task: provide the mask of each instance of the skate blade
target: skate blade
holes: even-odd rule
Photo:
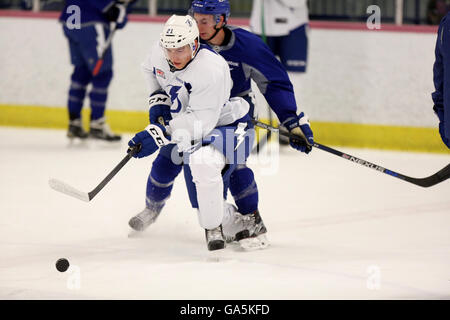
[[[131,228],[128,234],[128,238],[142,238],[144,236],[144,232],[143,231],[139,231],[132,229]]]
[[[212,262],[217,263],[224,260],[224,255],[225,247],[224,249],[220,249],[211,251],[208,251],[206,259],[207,262]]]
[[[122,148],[122,142],[120,141],[110,141],[93,138],[89,137],[91,138],[88,139],[92,145],[96,148],[101,149],[118,149]]]
[[[77,137],[72,137],[74,138],[68,138],[68,142],[67,146],[68,148],[79,149],[88,149],[89,147],[89,141],[88,143],[87,139],[81,139]]]
[[[246,251],[252,251],[264,249],[268,247],[269,246],[269,242],[266,235],[262,234],[256,237],[241,239],[239,242],[240,247]]]

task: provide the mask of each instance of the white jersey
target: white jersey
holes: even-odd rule
[[[150,94],[158,90],[164,90],[169,96],[172,102],[171,111],[172,118],[167,129],[168,133],[172,135],[172,141],[176,143],[182,142],[175,132],[189,133],[191,141],[203,138],[216,127],[232,123],[248,114],[249,105],[244,99],[229,99],[232,83],[229,67],[224,58],[205,46],[201,46],[195,57],[184,69],[172,71],[165,57],[162,47],[156,43],[147,59],[142,65],[143,71],[148,82]],[[183,149],[183,147],[179,145],[179,149]]]
[[[260,35],[264,33],[267,36],[283,36],[287,35],[296,28],[309,22],[308,8],[305,0],[254,0],[252,10],[250,21],[250,26],[253,33]],[[264,11],[264,16],[262,16],[262,11]],[[264,23],[264,31],[263,28],[262,23]]]

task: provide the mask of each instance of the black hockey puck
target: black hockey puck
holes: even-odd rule
[[[65,272],[69,268],[69,264],[70,265],[68,260],[64,258],[61,258],[57,260],[56,265],[56,269],[60,272]]]

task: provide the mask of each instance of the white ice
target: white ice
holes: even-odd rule
[[[89,204],[56,192],[48,186],[48,178],[58,178],[84,191],[93,189],[124,156],[129,134],[120,145],[111,146],[91,141],[84,145],[69,145],[64,131],[0,128],[0,299],[319,299],[450,299],[450,180],[427,189],[416,186],[315,149],[309,156],[291,150],[282,150],[276,174],[267,175],[266,164],[253,164],[260,193],[260,211],[267,227],[271,246],[265,250],[242,253],[235,244],[228,246],[216,261],[210,258],[196,214],[190,207],[182,175],[177,179],[172,196],[156,224],[152,225],[142,237],[128,238],[128,219],[143,209],[147,176],[154,156],[141,160],[132,159],[104,189]],[[427,176],[439,170],[450,162],[448,155],[374,151],[338,147],[338,149],[407,175],[418,177]],[[67,258],[72,265],[67,272],[59,273],[54,264],[60,258]]]

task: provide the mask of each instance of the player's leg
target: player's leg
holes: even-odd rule
[[[222,230],[222,223],[224,212],[224,187],[222,177],[222,170],[225,166],[225,157],[222,152],[211,145],[207,145],[193,152],[189,157],[189,164],[185,165],[185,177],[192,206],[197,209],[199,222],[200,226],[205,229],[205,233],[208,250],[216,250],[225,248],[225,239]]]
[[[232,241],[236,240],[236,234],[238,234],[238,240],[250,237],[259,237],[261,246],[264,247],[268,242],[265,234],[267,230],[258,211],[258,188],[255,180],[253,171],[244,162],[235,165],[230,173],[228,181],[229,189],[238,208],[230,205],[225,212],[224,220],[223,224],[225,237]],[[249,115],[253,118],[255,106],[254,101],[251,96],[245,96],[244,98],[250,105]],[[247,233],[242,231],[246,230],[249,229]]]
[[[280,37],[279,42],[279,56],[281,62],[289,73],[291,78],[294,77],[297,83],[301,84],[302,80],[300,77],[305,73],[307,68],[308,48],[308,23],[293,30],[286,36]],[[280,145],[289,146],[289,140],[286,136],[279,135]]]
[[[70,30],[64,26],[64,33],[69,43],[71,62],[74,67],[71,77],[71,82],[69,90],[68,102],[69,124],[67,135],[69,138],[73,138],[77,137],[83,139],[87,138],[89,134],[82,128],[81,113],[86,92],[86,88],[92,77],[89,69],[85,63],[82,55],[80,46],[77,37],[76,30]]]
[[[113,77],[113,65],[112,48],[111,46],[106,50],[103,63],[98,74],[92,77],[92,87],[89,94],[91,109],[91,113],[90,130],[89,135],[93,138],[109,141],[119,141],[121,137],[113,133],[106,122],[105,115],[105,111],[109,85]],[[89,67],[91,74],[99,57],[99,53],[104,46],[110,30],[101,24],[96,24],[91,26],[85,27],[81,44],[83,57]]]
[[[227,156],[229,163],[233,163],[232,169],[229,176],[229,187],[239,210],[229,210],[225,212],[232,216],[232,224],[223,224],[225,233],[236,239],[244,249],[258,249],[267,247],[268,243],[266,235],[267,230],[260,216],[258,209],[258,191],[252,170],[246,166],[247,158],[253,145],[254,135],[253,125],[250,123],[245,124],[245,143],[238,144],[235,148],[233,159]],[[244,124],[240,123],[235,131],[235,142],[240,140],[240,134]],[[225,173],[223,181],[226,181],[226,175]]]
[[[266,234],[267,230],[258,209],[258,190],[253,171],[244,164],[237,165],[230,177],[230,191],[237,206],[234,210],[230,209],[229,214],[233,216],[233,223],[229,225],[229,230],[226,232],[234,236],[234,240],[239,241],[242,247],[246,249],[259,249],[267,247],[269,244]]]
[[[280,38],[279,56],[282,63],[285,67],[287,71],[294,72],[305,73],[307,68],[308,52],[308,24],[305,24],[293,30],[286,36]]]
[[[147,181],[145,208],[143,211],[130,219],[129,224],[131,228],[137,231],[143,231],[150,225],[155,222],[169,197],[170,197],[175,179],[181,171],[182,165],[174,163],[170,157],[171,152],[174,148],[174,145],[169,145],[162,148],[153,163],[152,168]]]
[[[236,168],[240,168],[241,174],[239,175],[241,179],[246,179],[247,185],[243,187],[240,185],[234,185],[234,192],[240,196],[242,201],[237,203],[244,208],[247,215],[241,215],[234,206],[225,203],[221,205],[223,210],[222,215],[222,230],[224,235],[227,240],[234,240],[236,235],[240,236],[239,241],[242,247],[246,249],[253,249],[255,246],[254,242],[258,242],[257,248],[264,247],[267,241],[259,241],[256,236],[264,234],[260,230],[256,230],[255,225],[264,227],[257,211],[257,191],[252,171],[244,169],[246,160],[253,144],[254,136],[254,132],[250,123],[240,122],[233,126],[219,128],[214,130],[212,134],[216,137],[209,146],[213,146],[217,154],[225,155],[227,164],[222,167],[220,175],[223,186],[222,191],[225,200],[227,188],[233,183],[229,180],[234,173]],[[199,188],[198,183],[192,184],[191,180],[195,181],[195,173],[190,174],[189,170],[193,171],[191,164],[190,167],[185,169],[185,176],[191,202],[194,208],[199,208],[199,215],[202,216],[202,211],[198,201],[199,197]],[[215,202],[219,207],[219,198],[215,198]],[[219,191],[213,191],[217,197]],[[207,194],[207,187],[202,193]],[[218,179],[218,173],[216,172],[215,178]],[[216,185],[218,188],[218,182],[216,181]],[[214,162],[211,158],[210,162]],[[198,174],[202,174],[200,170]],[[243,176],[247,173],[247,177]]]

